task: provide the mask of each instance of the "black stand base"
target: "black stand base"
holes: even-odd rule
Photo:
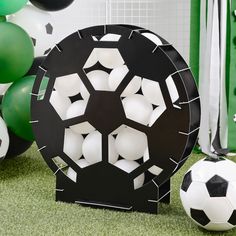
[[[57,174],[56,189],[56,201],[81,204],[81,205],[102,208],[107,208],[126,211],[135,211],[155,214],[159,214],[159,201],[168,204],[170,203],[170,179],[159,187],[152,180],[141,188],[134,190],[133,183],[128,174],[124,174],[124,172],[111,165],[107,165],[105,173],[103,164],[101,163],[82,170],[80,176],[77,176],[78,181],[76,183],[65,177],[63,173]]]

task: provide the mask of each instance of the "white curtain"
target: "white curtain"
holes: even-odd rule
[[[225,76],[226,54],[226,37],[227,15],[227,1],[215,0],[201,0],[201,21],[200,44],[200,64],[199,89],[201,100],[202,115],[201,120],[201,124],[199,136],[199,143],[203,152],[211,156],[213,156],[226,153],[227,143],[227,106],[226,97]]]

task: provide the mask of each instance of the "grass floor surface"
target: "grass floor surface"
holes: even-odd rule
[[[236,236],[236,230],[232,230],[224,233],[211,233],[201,229],[194,224],[186,215],[181,205],[179,194],[179,189],[184,174],[191,165],[204,156],[193,154],[182,169],[172,178],[172,200],[170,205],[161,204],[160,215],[155,215],[139,213],[127,213],[123,212],[99,209],[94,209],[72,204],[59,203],[54,201],[55,178],[52,173],[36,150],[36,146],[34,146],[22,156],[9,160],[4,160],[0,165],[0,236],[10,236],[19,235],[23,236],[34,235],[48,235],[52,236],[56,235],[61,236],[66,235],[70,236],[79,235],[108,235],[120,235],[124,236],[129,235],[149,235],[174,236],[197,235],[216,235]]]

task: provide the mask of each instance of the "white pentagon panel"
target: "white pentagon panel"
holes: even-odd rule
[[[205,201],[205,203],[204,210],[209,219],[213,222],[218,223],[223,223],[228,221],[233,211],[233,207],[232,206],[226,197],[208,197]]]

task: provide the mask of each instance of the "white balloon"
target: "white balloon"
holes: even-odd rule
[[[148,171],[153,174],[157,176],[163,171],[163,169],[157,166],[154,166],[150,168],[149,167]],[[150,159],[149,152],[148,148],[147,148],[144,154],[144,162],[148,161]]]
[[[121,126],[114,130],[114,131],[110,134],[115,135],[121,132],[126,126],[125,125],[121,125]]]
[[[162,41],[159,39],[159,37],[154,34],[150,33],[142,33],[142,35],[150,40],[155,44],[158,46],[161,45],[163,45]]]
[[[84,139],[82,135],[76,133],[69,129],[67,129],[65,130],[64,141],[64,145],[63,152],[69,157],[73,160],[75,161],[81,158],[82,154],[82,146]]]
[[[67,176],[73,181],[76,182],[77,174],[71,167],[69,167],[67,172]],[[85,168],[90,165],[85,159],[79,159],[81,160],[77,160],[76,163],[80,168]]]
[[[55,42],[54,34],[53,29],[53,22],[52,17],[50,14],[35,7],[34,6],[26,5],[24,8],[14,14],[10,16],[9,15],[8,21],[12,23],[16,24],[23,28],[30,36],[32,38],[35,45],[35,57],[43,56],[47,54],[50,49],[54,46]]]
[[[124,61],[122,57],[119,52],[119,50],[115,48],[105,48],[103,49],[99,49],[98,52],[98,59],[101,64],[105,67],[111,69],[115,69],[113,68],[119,67],[123,65],[124,65]]]
[[[135,121],[144,125],[146,125],[149,123],[150,117],[153,111],[153,107],[152,106],[144,96],[139,94],[135,94],[130,96],[129,96],[124,99],[123,100],[123,104],[125,112],[127,118]]]
[[[140,166],[137,162],[133,161],[127,160],[122,159],[124,160],[120,160],[115,163],[115,166],[119,168],[128,173],[132,172],[134,170]],[[142,174],[141,175],[134,179],[134,189],[137,189],[143,186],[145,178],[145,176],[146,175]]]
[[[159,106],[165,106],[165,103],[159,83],[157,82],[146,79],[143,79],[142,84],[142,92],[146,99],[152,104]]]
[[[7,127],[3,119],[0,116],[0,161],[6,156],[9,146],[9,137]]]
[[[89,80],[93,86],[95,90],[108,91],[109,91],[108,80],[109,74],[101,70],[95,70],[88,73],[87,76]],[[81,83],[81,88],[80,86],[81,92],[81,96],[82,96],[84,100],[88,100],[90,96],[89,92],[88,91],[82,82]]]
[[[124,128],[117,136],[115,143],[116,149],[119,154],[120,155],[124,158],[128,160],[137,160],[141,158],[143,156],[148,144],[147,141],[147,135],[137,130],[129,128]]]
[[[71,75],[62,76],[57,78],[55,82],[54,88],[61,94],[65,96],[71,97],[76,95],[79,94],[80,90],[80,79],[78,75],[79,74],[69,74]]]
[[[122,35],[114,34],[110,34],[112,33],[108,34],[107,34],[103,36],[100,40],[101,41],[111,41],[118,42],[120,40],[121,36]]]
[[[102,161],[102,135],[97,131],[95,131],[91,133],[85,138],[82,148],[82,151],[83,155],[87,161],[91,164],[94,164]],[[109,146],[108,144],[109,152],[109,163],[114,164],[118,159],[118,154],[115,148],[115,138],[114,140],[113,136],[109,135],[108,142],[109,140]]]
[[[165,106],[160,106],[156,108],[155,108],[151,115],[149,125],[150,127],[158,120],[161,115],[165,112],[166,108]]]
[[[128,67],[126,65],[122,65],[124,66],[118,67],[112,70],[109,76],[109,81],[108,79],[110,89],[111,91],[115,91],[121,82],[129,71]],[[141,77],[135,76],[130,82],[123,92],[121,96],[124,97],[132,95],[136,93],[140,89],[141,85]]]
[[[50,102],[51,104],[62,120],[64,120],[66,117],[66,113],[71,104],[71,102],[69,98],[62,95],[57,91],[53,91],[50,98]]]
[[[66,113],[66,119],[69,119],[84,115],[86,107],[87,107],[87,102],[83,100],[79,100],[71,104]],[[81,123],[74,125],[70,127],[73,131],[79,134],[87,134],[95,130],[95,129],[92,125],[87,122],[82,122],[84,123]]]
[[[11,83],[7,84],[0,84],[0,95],[4,95],[5,93],[11,85]]]

